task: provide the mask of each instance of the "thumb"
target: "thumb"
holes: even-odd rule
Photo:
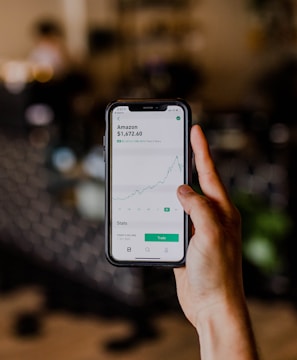
[[[192,217],[193,213],[197,207],[197,201],[199,201],[199,195],[188,185],[184,184],[184,185],[179,186],[177,190],[177,195],[179,200],[181,204],[184,209],[184,211]]]
[[[196,194],[195,192],[189,185],[183,184],[178,187],[177,192],[178,197],[182,204],[183,204],[184,201],[186,201],[186,199]]]
[[[204,227],[209,220],[209,219],[213,218],[213,211],[212,207],[210,203],[211,201],[205,197],[196,193],[190,186],[186,185],[181,185],[177,190],[177,195],[180,202],[184,210],[191,218],[193,224],[195,228]]]

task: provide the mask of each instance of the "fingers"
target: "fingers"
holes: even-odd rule
[[[213,201],[223,209],[226,211],[230,210],[232,206],[225,188],[220,179],[211,156],[209,148],[208,143],[204,135],[200,126],[196,125],[191,128],[191,143],[195,158],[196,169],[197,169],[199,181],[201,188],[205,196]]]

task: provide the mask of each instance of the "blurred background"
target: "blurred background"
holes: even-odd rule
[[[297,2],[292,0],[108,0],[0,0],[1,13],[0,30],[0,357],[5,360],[62,358],[69,360],[164,358],[181,359],[198,358],[198,340],[194,330],[185,320],[177,302],[172,270],[114,268],[105,261],[104,250],[104,166],[102,148],[105,106],[112,100],[122,97],[183,97],[191,104],[194,123],[201,123],[206,133],[219,171],[243,218],[243,266],[245,287],[254,326],[263,358],[288,360],[297,358],[297,319],[296,315],[297,295],[297,192],[296,187],[297,121]]]

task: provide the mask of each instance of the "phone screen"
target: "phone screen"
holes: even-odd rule
[[[155,110],[145,106],[134,109],[128,105],[120,104],[112,108],[108,117],[109,125],[109,179],[108,199],[109,207],[108,213],[109,221],[108,227],[109,237],[108,241],[109,255],[115,262],[150,263],[178,263],[184,260],[187,240],[187,225],[186,216],[177,198],[176,191],[179,185],[188,182],[188,116],[187,109],[183,106],[175,103],[163,106],[161,110]]]

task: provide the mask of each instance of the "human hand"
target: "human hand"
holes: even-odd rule
[[[178,188],[177,195],[186,213],[190,215],[195,230],[187,250],[186,267],[174,269],[179,301],[184,312],[189,321],[197,328],[203,319],[213,312],[223,307],[243,305],[245,301],[243,292],[241,262],[241,223],[239,213],[231,202],[223,185],[218,175],[211,157],[207,141],[200,127],[196,125],[191,128],[191,140],[200,186],[204,195],[199,195],[187,185],[183,185]]]
[[[194,232],[188,248],[185,267],[174,269],[179,301],[186,316],[199,332],[201,359],[214,360],[219,359],[258,360],[257,348],[245,299],[243,287],[241,261],[241,222],[239,213],[231,202],[214,166],[205,136],[199,126],[193,126],[191,133],[191,142],[195,157],[195,161],[200,185],[203,195],[199,195],[186,185],[179,186],[177,193],[178,197],[186,213],[190,215],[194,228]]]

